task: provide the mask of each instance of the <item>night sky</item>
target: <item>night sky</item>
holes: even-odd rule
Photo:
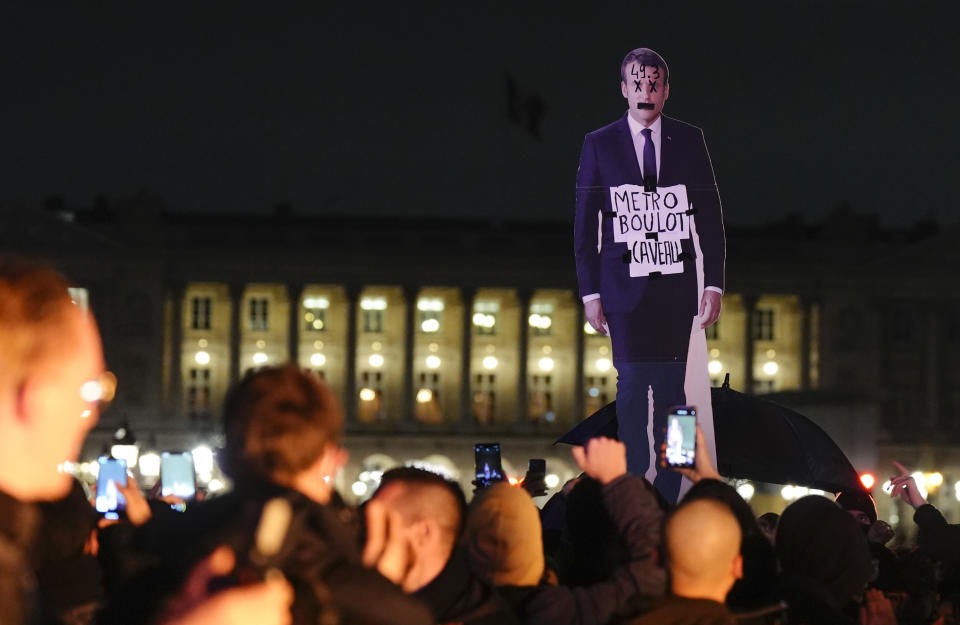
[[[960,177],[960,44],[956,43],[957,11],[953,2],[832,2],[574,3],[580,10],[558,9],[558,3],[467,3],[374,5],[370,3],[219,3],[96,3],[98,8],[40,8],[26,2],[0,7],[3,90],[0,200],[7,205],[40,205],[44,197],[60,194],[69,204],[90,205],[97,194],[115,198],[146,189],[165,198],[169,210],[179,212],[269,212],[284,202],[300,215],[393,215],[570,220],[578,154],[584,134],[619,117],[626,109],[619,90],[619,61],[633,47],[648,46],[662,53],[671,67],[671,95],[664,112],[705,129],[728,224],[758,224],[798,212],[813,222],[844,201],[859,212],[877,212],[885,225],[904,226],[929,216],[953,224],[960,216],[955,187]]]

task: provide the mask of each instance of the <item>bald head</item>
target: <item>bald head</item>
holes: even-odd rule
[[[703,499],[685,503],[676,509],[666,523],[666,542],[674,593],[679,596],[713,599],[722,602],[733,583],[742,575],[742,562],[740,556],[741,530],[736,518],[727,506],[720,502]]]

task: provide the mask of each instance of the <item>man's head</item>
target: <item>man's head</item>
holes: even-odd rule
[[[227,396],[224,408],[224,426],[226,442],[224,453],[225,470],[237,481],[262,481],[290,486],[323,503],[328,499],[330,490],[324,479],[333,475],[340,467],[344,459],[338,446],[342,428],[342,414],[331,392],[316,376],[291,364],[251,371]]]
[[[740,554],[741,534],[739,523],[729,507],[720,502],[706,499],[698,499],[680,505],[666,521],[666,540],[669,568],[671,574],[674,594],[682,597],[711,599],[723,603],[730,589],[742,575],[742,559]]]
[[[864,531],[877,521],[878,516],[875,502],[870,494],[865,491],[852,489],[838,493],[835,500],[838,505],[849,513],[864,529]]]
[[[482,579],[496,586],[534,586],[539,583],[545,568],[542,534],[539,511],[527,492],[522,489],[504,482],[498,482],[477,492],[470,505],[465,529],[464,542],[473,568]]]
[[[646,126],[652,124],[660,114],[669,95],[669,68],[661,56],[649,48],[638,48],[628,53],[622,61],[620,73],[621,81],[621,93],[628,103],[629,113],[635,120]]]
[[[429,583],[442,571],[450,557],[462,531],[466,508],[465,496],[458,485],[428,471],[409,467],[392,469],[385,473],[378,489],[372,499],[383,504],[386,509],[396,511],[402,522],[402,530],[411,549],[411,564],[401,584],[405,592],[415,592]]]
[[[23,501],[58,499],[70,490],[71,475],[58,471],[58,464],[76,460],[87,432],[96,423],[105,384],[105,367],[99,333],[92,317],[73,304],[64,278],[49,268],[24,260],[0,259],[0,419],[0,489]]]

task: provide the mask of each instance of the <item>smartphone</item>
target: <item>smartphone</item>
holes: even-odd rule
[[[666,437],[664,451],[664,464],[669,467],[682,468],[693,467],[695,463],[696,447],[696,408],[692,406],[673,406],[668,412]]]
[[[547,494],[547,488],[545,480],[546,472],[546,464],[544,459],[530,459],[527,472],[523,482],[524,488],[533,496],[542,496]]]
[[[192,454],[188,452],[178,453],[163,452],[161,456],[161,496],[167,496],[171,495],[183,499],[191,499],[196,495],[195,478],[195,469]]]
[[[481,488],[489,486],[495,482],[505,480],[501,463],[501,453],[499,443],[482,443],[475,445],[475,471],[476,477],[475,484]]]
[[[127,468],[125,460],[105,457],[100,457],[95,504],[96,510],[107,518],[112,519],[119,519],[119,513],[125,508],[126,502],[124,497],[117,487],[117,483],[126,483],[127,477]]]

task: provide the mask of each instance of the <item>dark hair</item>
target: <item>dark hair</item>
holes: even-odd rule
[[[626,55],[621,63],[620,70],[621,81],[626,82],[625,75],[626,67],[632,62],[637,62],[643,65],[659,67],[663,70],[664,78],[664,84],[669,84],[669,69],[664,59],[656,52],[648,48],[638,48],[631,51]]]
[[[398,467],[386,471],[382,477],[377,492],[394,483],[401,483],[405,487],[404,500],[410,504],[410,512],[416,516],[423,515],[421,495],[427,496],[427,491],[438,488],[448,493],[455,503],[451,518],[450,529],[455,538],[459,538],[462,533],[466,516],[467,506],[465,495],[461,487],[456,483],[436,473],[415,467]]]
[[[843,509],[849,512],[854,510],[864,512],[870,519],[871,523],[876,523],[878,516],[875,501],[867,491],[851,489],[838,493],[836,497],[835,502]]]
[[[284,484],[318,460],[329,444],[338,444],[342,428],[342,413],[332,394],[318,377],[291,364],[250,371],[226,397],[224,409],[225,448],[222,454],[225,472],[237,481],[250,479]]]

